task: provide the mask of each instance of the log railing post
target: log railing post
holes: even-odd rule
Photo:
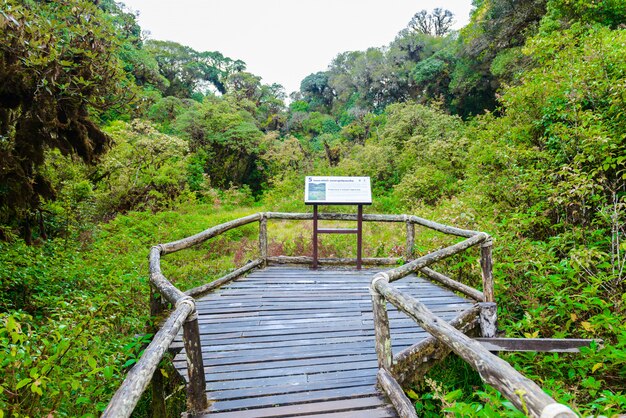
[[[491,237],[490,237],[481,244],[481,258],[480,263],[482,272],[482,276],[484,300],[486,302],[495,302],[494,288],[493,271],[492,249],[493,243]]]
[[[152,375],[151,383],[152,401],[151,399],[152,418],[167,418],[167,413],[165,401],[164,382],[162,373],[158,370]],[[152,284],[150,284],[150,310],[151,320],[150,331],[155,334],[158,332],[159,326],[158,322],[160,316],[164,310],[163,304],[161,296]]]
[[[481,302],[477,304],[480,306],[479,321],[480,328],[481,332],[481,336],[485,338],[492,338],[496,337],[497,329],[497,306],[495,302]]]
[[[413,252],[415,237],[415,225],[410,220],[406,220],[406,240],[405,257],[405,261],[409,261],[413,259]]]
[[[194,301],[192,297],[185,297],[178,302],[192,304],[193,310],[189,315],[183,326],[183,340],[187,358],[188,377],[189,381],[187,388],[187,407],[191,417],[208,409],[208,403],[206,395],[206,381],[202,356],[199,331],[198,319]]]
[[[267,266],[268,248],[267,220],[267,216],[263,213],[259,221],[259,239],[260,257],[263,261],[261,268],[265,268]]]
[[[375,287],[376,282],[380,280],[388,281],[384,273],[375,275],[370,286],[370,292],[372,300],[373,314],[373,318],[375,333],[375,347],[377,355],[379,368],[391,372],[392,361],[393,357],[390,332],[389,321],[386,305],[386,300],[378,291]]]
[[[378,381],[389,398],[400,417],[407,418],[418,418],[415,407],[405,394],[402,388],[393,375],[387,370],[383,369],[379,369],[377,376]]]

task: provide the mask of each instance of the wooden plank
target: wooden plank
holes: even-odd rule
[[[475,338],[483,347],[492,352],[502,351],[525,352],[531,351],[536,352],[559,352],[576,353],[580,352],[580,347],[589,347],[593,341],[601,343],[601,340],[582,339],[560,339],[538,338],[527,339],[523,338]]]
[[[222,400],[250,398],[254,399],[266,396],[293,394],[315,391],[332,389],[337,390],[349,388],[365,386],[372,387],[376,387],[376,378],[372,376],[364,378],[346,379],[339,382],[328,381],[314,382],[310,382],[300,385],[277,385],[264,387],[250,388],[237,388],[218,391],[211,391],[207,393],[210,399],[217,400]]]
[[[371,325],[373,321],[372,314],[364,312],[361,316],[339,317],[335,320],[330,317],[316,317],[311,320],[300,317],[285,317],[283,324],[275,317],[266,321],[234,321],[227,324],[209,323],[200,323],[201,335],[205,335],[207,339],[212,338],[259,337],[271,335],[286,335],[310,333],[329,333],[350,330],[366,335],[372,335]],[[445,305],[432,310],[445,320],[453,318],[455,314],[471,307],[472,305]],[[394,313],[389,315],[391,319],[391,326],[397,330],[409,328],[419,329],[415,324],[406,318],[398,317]],[[220,333],[220,326],[224,327]],[[336,323],[341,320],[341,324]]]
[[[223,365],[216,363],[205,362],[205,370],[213,374],[238,372],[250,370],[255,372],[264,369],[281,369],[315,365],[319,364],[322,365],[340,363],[350,363],[376,360],[376,356],[372,354],[366,354],[362,355],[344,355],[324,357],[316,357],[305,359],[300,359],[276,361],[267,362],[259,361],[242,364],[239,364],[233,368],[231,364]],[[182,366],[182,364],[177,365]]]
[[[368,329],[373,320],[370,312],[357,316],[338,318],[334,320],[330,317],[310,319],[285,317],[284,321],[273,319],[266,321],[235,321],[222,325],[221,331],[218,323],[200,323],[200,329],[201,335],[216,335],[222,338],[247,337],[256,337],[272,335],[280,335],[326,333],[339,332],[349,330],[361,333],[363,336],[372,334]],[[455,313],[462,311],[473,305],[444,305],[431,310],[437,313],[439,317],[448,318],[453,317]],[[390,315],[392,326],[399,329],[404,328],[416,328],[415,323],[395,315]]]
[[[367,306],[360,302],[347,302],[335,299],[324,301],[304,301],[300,303],[289,303],[273,302],[269,301],[265,303],[260,300],[256,304],[252,302],[248,303],[235,302],[223,304],[216,304],[215,308],[219,308],[236,313],[254,309],[258,312],[270,311],[286,311],[291,313],[304,310],[317,312],[330,310],[340,312],[354,312],[355,309],[363,309],[363,311],[371,311],[371,307]],[[431,305],[443,304],[448,305],[460,303],[460,301],[449,300],[442,296],[438,297],[427,298]],[[197,311],[203,314],[212,312],[202,308]]]
[[[281,342],[280,344],[262,343],[215,345],[202,347],[202,352],[205,357],[210,354],[221,355],[232,353],[237,353],[248,352],[254,355],[254,351],[260,351],[259,356],[265,350],[273,350],[290,351],[300,353],[307,350],[313,350],[322,352],[329,351],[329,345],[343,345],[352,349],[369,351],[369,347],[373,345],[373,337],[342,337],[340,338],[328,338],[321,341],[318,339],[307,339]],[[409,345],[427,334],[422,334],[422,336],[409,334],[402,334],[394,337],[392,341],[393,346],[400,346],[405,342]]]
[[[362,410],[358,412],[358,418],[390,418],[397,417],[396,413],[390,406],[385,408],[379,408],[366,410]],[[347,412],[324,413],[324,418],[354,418],[355,416],[354,412],[347,411]],[[299,418],[318,418],[320,417],[319,413],[314,415],[298,415]]]
[[[274,386],[280,386],[293,385],[302,386],[309,383],[324,382],[340,383],[343,381],[353,381],[359,379],[364,382],[368,381],[372,375],[376,376],[377,368],[375,364],[372,368],[359,370],[349,370],[319,373],[308,375],[303,374],[272,377],[265,377],[245,379],[216,381],[207,383],[207,390],[209,394],[213,391],[252,388],[259,388],[263,394],[270,390]],[[187,378],[186,373],[180,373],[183,377]]]
[[[234,295],[216,300],[214,304],[210,305],[203,304],[199,306],[199,310],[209,312],[218,310],[222,307],[226,308],[231,307],[244,306],[251,307],[251,305],[267,308],[283,303],[291,305],[289,307],[298,306],[310,307],[309,304],[328,301],[330,306],[335,302],[345,309],[354,304],[359,304],[370,310],[369,301],[365,299],[361,299],[361,295],[355,292],[349,292],[321,293],[316,297],[311,293],[302,292],[304,293],[297,295],[287,293],[261,297],[253,297],[246,295]],[[431,293],[425,292],[419,296],[421,300],[430,299],[442,301],[446,303],[462,302],[464,299],[453,296],[448,296],[442,293]],[[328,308],[325,303],[323,308]],[[263,290],[259,289],[259,291],[267,291],[267,289]],[[409,294],[414,292],[403,292]]]
[[[262,359],[268,361],[298,359],[308,358],[317,356],[344,355],[369,352],[374,352],[373,344],[369,342],[359,343],[341,344],[331,350],[323,345],[312,347],[292,347],[288,350],[280,350],[275,347],[267,349],[251,350],[247,350],[243,352],[237,350],[229,351],[209,351],[203,352],[203,357],[204,361],[222,360],[230,360],[234,364],[252,362]],[[392,348],[396,351],[408,347],[417,342],[416,339],[410,339],[400,342],[393,342]],[[184,359],[182,352],[176,357]]]
[[[381,395],[375,386],[368,384],[361,386],[356,386],[339,389],[335,388],[316,391],[311,391],[273,395],[223,401],[215,401],[211,406],[211,411],[218,411],[222,412],[250,408],[270,407],[290,405],[306,402],[317,402],[369,396]]]
[[[360,341],[374,341],[374,336],[371,331],[354,330],[329,332],[320,332],[308,334],[303,333],[295,334],[281,333],[279,329],[276,334],[256,337],[234,338],[220,338],[219,334],[214,338],[207,338],[203,339],[206,343],[210,343],[218,347],[217,350],[227,351],[232,349],[231,345],[242,344],[241,349],[248,349],[245,347],[258,348],[263,348],[268,343],[274,343],[275,346],[288,347],[305,344],[310,345],[319,345],[316,343],[308,344],[307,342],[312,340],[321,339],[325,340],[327,344],[335,342]],[[421,339],[428,336],[428,335],[411,324],[411,326],[400,328],[395,327],[391,328],[397,338],[408,338]]]
[[[314,413],[320,414],[322,413],[326,414],[338,412],[351,411],[355,411],[355,414],[361,416],[356,411],[372,408],[378,408],[382,406],[387,406],[386,400],[379,396],[370,396],[367,397],[334,401],[308,403],[254,410],[248,410],[249,416],[253,416],[257,418],[282,417],[293,415],[298,415]],[[242,418],[242,411],[234,411],[232,412],[217,413],[204,415],[208,417],[229,418]]]
[[[265,377],[274,377],[301,374],[311,374],[341,371],[370,369],[376,366],[376,360],[368,360],[357,362],[340,362],[325,364],[319,364],[303,365],[288,367],[279,367],[251,370],[247,370],[239,371],[235,368],[228,372],[220,373],[216,373],[214,369],[209,367],[205,368],[207,381],[220,381],[226,379],[247,379]]]

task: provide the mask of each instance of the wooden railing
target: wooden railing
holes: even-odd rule
[[[441,356],[445,349],[464,353],[476,351],[477,344],[462,333],[474,327],[479,316],[484,336],[493,336],[495,332],[496,312],[494,300],[491,253],[491,238],[485,233],[451,227],[415,216],[365,214],[363,222],[383,222],[406,223],[406,248],[403,260],[406,264],[375,276],[371,284],[380,382],[401,415],[409,417],[415,416],[415,410],[402,391],[399,383],[405,382],[428,364],[425,360]],[[192,416],[208,409],[206,386],[195,303],[194,297],[204,294],[256,268],[271,264],[312,264],[314,258],[306,256],[268,256],[268,220],[313,220],[311,213],[291,213],[265,212],[251,215],[215,226],[190,237],[152,247],[150,253],[150,312],[155,318],[164,312],[164,302],[171,303],[173,309],[109,403],[102,417],[129,417],[152,379],[153,416],[165,416],[165,406],[160,373],[154,373],[177,334],[182,330],[188,368],[187,409]],[[230,230],[255,222],[259,222],[259,258],[215,281],[183,292],[171,283],[161,271],[160,260],[162,256],[194,246]],[[476,306],[462,313],[449,324],[433,316],[420,302],[402,294],[389,284],[414,272],[418,272],[479,302]],[[492,384],[523,410],[527,407],[531,414],[540,409],[545,412],[556,403],[526,378],[512,380],[512,366],[480,348],[481,357],[477,366],[487,382]],[[430,264],[480,244],[483,291],[479,291],[428,268]],[[433,336],[393,356],[385,301],[389,301],[414,319]],[[468,239],[461,242],[412,260],[416,225]],[[356,214],[319,214],[319,219],[335,221],[356,221]],[[398,264],[399,258],[364,258],[362,263],[372,265]],[[354,264],[355,258],[323,258],[318,261],[322,264],[339,265]],[[509,380],[491,382],[497,373],[491,369],[504,367],[509,366],[504,377]],[[460,349],[458,344],[464,344],[472,348]],[[466,354],[458,354],[465,358],[477,358]]]
[[[163,312],[163,301],[169,302],[175,308],[148,346],[139,360],[132,369],[103,412],[103,417],[129,417],[152,379],[153,387],[152,397],[154,416],[166,416],[160,373],[154,373],[177,334],[183,329],[183,342],[187,357],[188,382],[187,389],[187,411],[193,416],[208,409],[205,377],[194,296],[207,292],[263,264],[262,259],[252,262],[228,275],[206,285],[183,292],[171,283],[161,271],[160,262],[161,256],[181,250],[203,242],[234,228],[254,222],[261,221],[261,230],[266,236],[262,214],[258,213],[210,228],[198,234],[176,241],[152,247],[149,255],[150,269],[150,309],[152,317],[156,317]]]
[[[566,406],[558,403],[544,392],[538,385],[518,372],[507,362],[492,354],[478,342],[467,336],[467,332],[478,326],[483,337],[494,337],[496,330],[496,305],[494,301],[491,247],[491,239],[486,233],[476,232],[469,238],[459,243],[428,254],[397,268],[375,275],[370,286],[373,306],[376,347],[379,367],[378,380],[401,417],[417,417],[414,406],[402,391],[402,385],[422,375],[437,361],[452,351],[471,365],[480,375],[483,380],[498,390],[520,410],[532,417],[551,418],[573,418],[578,416]],[[473,307],[461,313],[449,323],[436,316],[419,300],[398,290],[391,283],[413,273],[419,272],[478,301]],[[481,246],[482,292],[455,281],[428,268],[433,263],[477,245]],[[431,336],[393,356],[387,305],[387,301],[410,317]]]

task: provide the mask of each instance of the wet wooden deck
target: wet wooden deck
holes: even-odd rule
[[[369,284],[376,270],[317,270],[289,267],[270,267],[249,274],[198,300],[197,305],[207,385],[207,395],[211,402],[209,417],[361,417],[365,418],[397,416],[392,406],[376,386],[377,365]],[[473,303],[425,279],[410,276],[395,283],[398,288],[417,297],[441,318],[450,320]],[[389,306],[394,353],[426,337],[425,332],[403,314]],[[175,367],[186,377],[185,353],[179,353],[175,359]]]

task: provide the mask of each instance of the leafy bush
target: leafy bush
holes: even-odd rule
[[[188,147],[186,142],[176,137],[160,133],[146,122],[135,121],[130,124],[117,121],[107,128],[108,133],[114,138],[115,144],[100,164],[97,176],[100,180],[97,189],[100,212],[107,215],[132,210],[148,209],[154,211],[170,207],[187,188],[186,172]]]
[[[228,188],[231,184],[237,186],[247,184],[257,192],[261,182],[254,161],[260,152],[259,148],[263,135],[257,126],[253,116],[230,97],[222,99],[213,97],[206,97],[202,104],[192,107],[180,115],[173,124],[176,133],[188,141],[191,152],[201,151],[206,157],[202,169],[209,179],[212,187]]]

